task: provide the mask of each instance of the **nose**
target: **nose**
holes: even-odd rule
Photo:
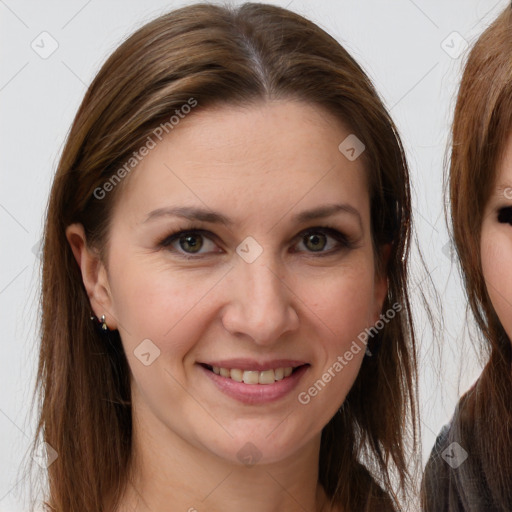
[[[229,302],[223,311],[222,322],[225,328],[235,336],[249,336],[254,343],[261,345],[269,345],[280,339],[284,334],[293,332],[298,328],[299,320],[294,304],[294,294],[275,270],[276,266],[271,267],[269,259],[263,257],[264,253],[254,262],[250,264],[240,259],[231,274],[227,284],[229,296]]]

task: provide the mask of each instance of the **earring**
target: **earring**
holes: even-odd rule
[[[102,315],[100,321],[102,325],[101,326],[102,330],[106,331],[107,329],[108,331],[108,325],[107,327],[105,315]]]
[[[97,320],[100,324],[101,322],[101,328],[103,331],[107,331],[109,330],[107,325],[106,323],[106,319],[105,315],[102,315],[100,320],[98,320],[96,316],[91,312],[90,320]]]

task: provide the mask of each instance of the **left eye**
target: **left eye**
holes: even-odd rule
[[[336,251],[344,247],[346,248],[351,245],[345,236],[337,230],[330,228],[314,228],[307,231],[301,235],[301,242],[308,248],[309,252],[319,252],[323,253]],[[330,244],[330,248],[328,242],[329,238],[336,241]]]

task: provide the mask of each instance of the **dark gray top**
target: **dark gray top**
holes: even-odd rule
[[[467,439],[471,439],[471,435],[458,435],[462,431],[466,434],[471,431],[471,426],[468,430],[460,420],[458,411],[461,402],[459,402],[453,418],[450,422],[441,429],[426,465],[423,480],[423,492],[425,500],[422,506],[423,512],[512,512],[495,506],[483,471],[480,462],[473,457]]]

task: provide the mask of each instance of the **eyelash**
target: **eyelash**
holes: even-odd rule
[[[501,223],[505,223],[512,224],[512,207],[505,207],[500,209],[499,208],[497,220]]]
[[[338,246],[328,251],[306,251],[316,256],[321,257],[333,255],[343,250],[349,250],[355,247],[355,242],[335,228],[325,225],[308,228],[300,233],[295,238],[299,242],[303,241],[304,237],[311,234],[322,233],[333,238],[338,242]],[[216,237],[211,235],[211,233],[203,229],[191,226],[190,228],[181,228],[162,239],[158,244],[159,247],[164,248],[179,255],[179,256],[189,260],[202,258],[209,254],[200,254],[194,255],[171,247],[172,243],[185,235],[201,235],[210,240],[214,241]]]

